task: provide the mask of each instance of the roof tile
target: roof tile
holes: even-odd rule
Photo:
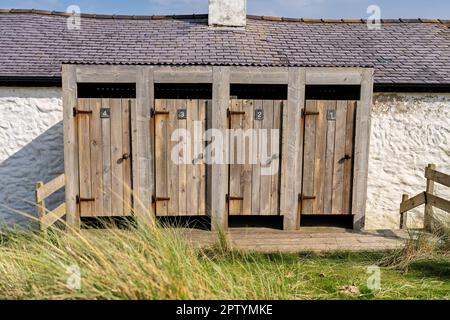
[[[102,64],[155,64],[273,66],[374,66],[376,83],[433,83],[450,84],[450,28],[442,21],[426,19],[384,20],[380,30],[369,30],[363,20],[296,19],[249,16],[246,29],[208,27],[206,15],[174,16],[115,16],[82,14],[80,30],[67,30],[67,14],[21,10],[0,10],[0,76],[60,77],[61,63]]]

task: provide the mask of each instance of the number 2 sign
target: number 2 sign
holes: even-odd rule
[[[264,110],[262,109],[256,109],[255,112],[255,120],[261,121],[264,120]]]

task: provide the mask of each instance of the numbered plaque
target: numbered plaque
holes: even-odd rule
[[[186,120],[187,118],[187,109],[178,109],[177,112],[177,116],[178,120]]]
[[[328,110],[327,113],[327,120],[330,121],[336,121],[336,110]]]
[[[100,111],[100,118],[105,119],[111,118],[110,117],[110,109],[108,108],[101,108]]]
[[[255,120],[260,121],[264,120],[264,110],[262,109],[256,109],[255,112]]]

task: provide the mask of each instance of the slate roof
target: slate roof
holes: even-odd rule
[[[206,15],[150,17],[82,15],[81,30],[67,30],[67,14],[33,10],[0,10],[0,77],[60,77],[61,63],[104,64],[222,65],[263,66],[375,66],[375,83],[386,84],[450,84],[450,20],[384,20],[381,30],[369,30],[364,20],[341,20],[291,19],[248,16],[247,27],[243,29],[208,27]]]

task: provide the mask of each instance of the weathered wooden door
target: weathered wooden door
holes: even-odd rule
[[[132,179],[130,115],[135,99],[78,99],[78,105],[76,111],[78,143],[78,155],[80,188],[78,197],[80,217],[97,217],[108,216],[113,217],[128,216],[132,214]]]
[[[154,201],[157,216],[199,216],[206,215],[206,166],[204,158],[204,147],[203,134],[206,128],[206,113],[210,100],[204,100],[156,99],[154,113],[154,135],[155,147],[154,151],[155,167],[155,194]]]
[[[229,120],[230,135],[229,140],[229,186],[228,205],[229,215],[280,215],[279,205],[281,140],[281,128],[284,100],[251,100],[233,99],[230,101]]]
[[[351,214],[354,148],[356,101],[307,100],[304,115],[303,181],[302,186],[302,192],[299,198],[301,211],[302,214],[323,214],[344,215]]]

